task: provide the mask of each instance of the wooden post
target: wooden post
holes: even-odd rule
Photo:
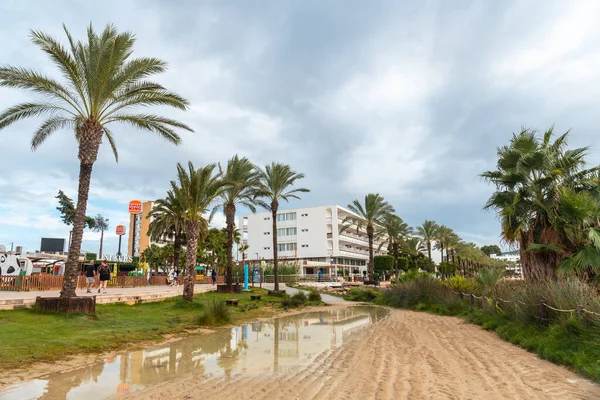
[[[474,307],[474,301],[475,299],[474,294],[471,293],[470,296],[470,303],[471,311],[473,311]]]
[[[485,294],[483,294],[482,297],[482,301],[483,311],[486,312],[487,310],[487,299]]]
[[[540,307],[540,312],[543,324],[547,324],[548,322],[548,308],[547,308],[545,300],[541,300]]]
[[[577,317],[578,321],[581,321],[582,319],[582,310],[581,306],[578,305],[576,308]]]

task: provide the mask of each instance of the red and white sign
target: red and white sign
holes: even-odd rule
[[[116,235],[120,236],[125,235],[126,231],[125,226],[123,225],[120,225],[116,226]]]
[[[141,214],[142,212],[142,202],[138,200],[133,200],[129,202],[129,213],[132,214]]]

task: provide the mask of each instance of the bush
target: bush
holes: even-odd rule
[[[224,300],[220,299],[213,299],[206,305],[204,312],[200,316],[198,320],[198,324],[205,326],[211,326],[224,325],[230,323],[231,319],[231,315],[229,310],[226,305]]]
[[[505,273],[505,269],[501,268],[487,268],[479,271],[475,279],[478,285],[482,292],[487,294],[491,292],[492,290],[497,284],[501,279]]]
[[[308,301],[313,302],[321,302],[322,300],[321,296],[318,292],[314,291],[312,291],[308,296]]]
[[[376,300],[380,295],[381,297],[381,292],[376,289],[370,288],[354,288],[349,290],[346,296],[345,295],[346,300],[352,301],[363,302],[372,302]]]
[[[443,285],[454,291],[461,291],[467,293],[471,292],[475,292],[476,288],[476,284],[473,279],[469,279],[459,275],[455,275],[457,276],[452,276],[441,282]]]
[[[305,293],[303,291],[299,291],[291,297],[292,300],[296,299],[302,303],[304,303],[307,301],[307,297]]]
[[[404,283],[411,281],[418,278],[427,276],[427,274],[425,273],[420,272],[416,269],[411,269],[399,276],[399,282]]]
[[[394,267],[394,257],[389,255],[374,256],[374,270],[379,276],[384,274],[389,275],[393,271]]]
[[[442,297],[454,296],[446,287],[442,285],[440,281],[432,277],[426,276],[421,276],[408,282],[399,284],[399,285],[388,290],[383,295],[387,304],[394,307],[403,308],[415,308],[420,305],[430,305],[436,302],[441,302]]]

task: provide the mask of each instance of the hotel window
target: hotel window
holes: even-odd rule
[[[277,214],[276,220],[280,222],[284,221],[295,220],[296,220],[296,212],[290,212],[292,213],[287,213]]]
[[[297,228],[293,227],[294,228],[283,228],[277,229],[277,235],[280,236],[287,236],[296,235],[297,233]]]
[[[278,246],[278,251],[293,251],[297,249],[297,244],[295,243],[279,243]]]

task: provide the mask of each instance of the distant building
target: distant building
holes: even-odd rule
[[[154,201],[144,201],[142,204],[142,214],[130,214],[130,221],[128,235],[128,256],[134,257],[138,257],[152,244],[163,246],[173,242],[167,238],[161,238],[161,240],[157,242],[151,241],[149,234],[149,227],[152,220],[149,216],[154,206]]]
[[[315,207],[281,210],[277,214],[278,259],[282,262],[293,262],[298,264],[301,274],[317,274],[320,268],[327,275],[334,275],[337,269],[349,269],[352,273],[361,273],[366,270],[369,256],[367,235],[364,229],[357,232],[356,227],[341,232],[345,217],[361,218],[349,210],[337,205]],[[239,219],[239,226],[244,244],[248,244],[247,259],[273,261],[272,217],[270,212],[241,215]],[[388,254],[385,243],[374,241],[374,255]]]
[[[519,262],[520,260],[520,251],[518,250],[514,250],[516,251],[506,252],[502,253],[501,255],[491,254],[490,255],[491,258],[494,259],[509,261],[514,262]]]

